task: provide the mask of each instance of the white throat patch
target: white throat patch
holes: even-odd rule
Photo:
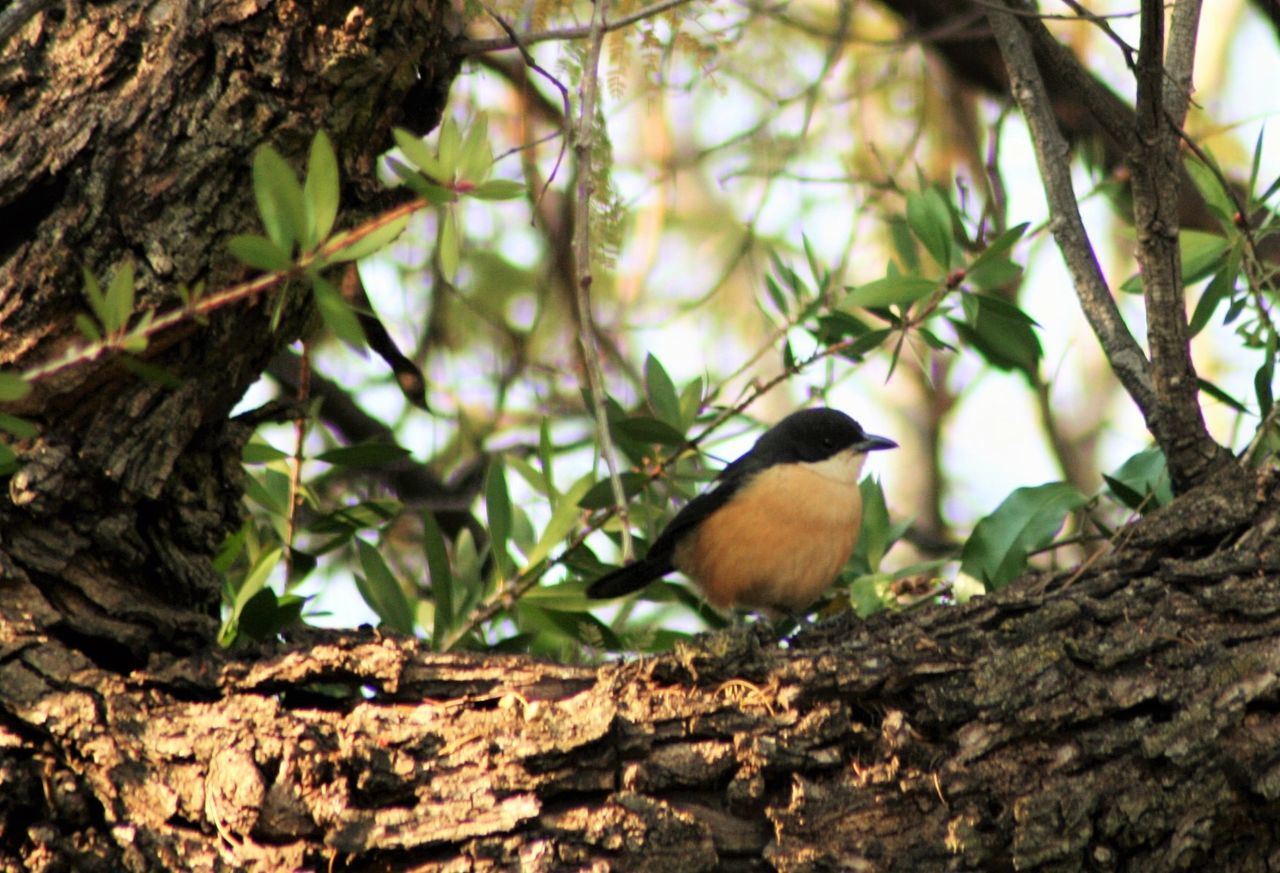
[[[820,462],[809,462],[801,465],[826,479],[845,485],[857,485],[866,459],[866,454],[858,452],[852,448],[848,448]]]

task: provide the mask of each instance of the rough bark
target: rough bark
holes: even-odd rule
[[[89,658],[75,644],[47,636],[51,609],[34,586],[11,587],[3,609],[8,636],[0,653],[4,722],[0,729],[0,858],[11,867],[92,869],[751,870],[1267,870],[1280,860],[1280,487],[1269,473],[1246,485],[1193,492],[1119,535],[1113,551],[1084,572],[1037,578],[970,604],[819,626],[782,648],[743,630],[705,636],[671,655],[590,669],[514,657],[429,654],[413,641],[365,634],[319,634],[235,657],[207,651],[192,656],[158,655],[136,670]]]

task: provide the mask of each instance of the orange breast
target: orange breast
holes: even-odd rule
[[[837,482],[799,466],[775,466],[756,475],[728,504],[714,513],[677,547],[674,557],[675,566],[698,583],[708,601],[718,607],[779,608],[795,612],[811,604],[830,587],[856,545],[860,519],[860,495],[856,484]]]

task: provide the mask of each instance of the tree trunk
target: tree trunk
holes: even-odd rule
[[[1280,487],[1268,476],[1194,492],[1123,532],[1115,550],[1084,571],[1037,578],[967,605],[820,625],[781,648],[746,630],[707,635],[672,655],[595,668],[546,664],[529,658],[426,653],[415,641],[362,634],[319,634],[232,657],[210,649],[191,656],[159,654],[136,670],[88,658],[76,641],[51,638],[41,629],[49,606],[29,592],[20,604],[6,598],[0,810],[5,823],[0,846],[11,866],[87,869],[704,870],[1268,870],[1280,860],[1280,545]]]

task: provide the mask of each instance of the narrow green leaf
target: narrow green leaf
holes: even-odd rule
[[[374,441],[370,441],[348,446],[328,450],[316,456],[316,460],[342,467],[355,468],[371,468],[384,467],[403,459],[409,455],[409,451],[397,445]]]
[[[684,386],[680,395],[681,422],[680,429],[687,432],[701,410],[703,389],[703,382],[701,377],[697,377]]]
[[[109,333],[123,331],[132,315],[134,302],[134,266],[132,260],[126,260],[111,278],[105,297],[106,308],[109,313],[109,319],[104,319],[104,325]]]
[[[22,399],[31,393],[32,385],[18,373],[11,371],[0,371],[0,402],[10,402]]]
[[[559,502],[537,542],[526,556],[527,565],[534,566],[546,558],[556,546],[566,540],[581,516],[582,512],[578,503],[587,493],[593,484],[591,475],[587,474],[574,483]]]
[[[890,523],[886,503],[880,482],[873,477],[868,476],[859,483],[862,500],[862,517],[860,533],[855,552],[855,559],[861,558],[869,572],[877,572],[890,543],[889,539]]]
[[[312,142],[304,191],[308,222],[311,232],[306,248],[310,250],[324,241],[331,233],[337,215],[340,199],[340,170],[332,144],[327,134],[321,129],[316,134]]]
[[[409,221],[409,216],[402,216],[378,228],[349,244],[342,244],[328,259],[335,263],[359,260],[380,250],[390,244],[403,232]]]
[[[422,139],[402,128],[393,128],[393,138],[409,163],[432,179],[438,182],[448,181],[443,168],[436,157]]]
[[[658,418],[677,429],[681,429],[681,412],[679,400],[674,383],[657,357],[650,353],[646,357],[644,368],[647,398],[650,406]]]
[[[841,306],[847,307],[854,306],[869,308],[911,303],[928,295],[941,287],[941,282],[937,280],[913,276],[888,276],[854,288],[845,298]]]
[[[493,163],[493,156],[488,134],[487,116],[480,112],[472,121],[460,150],[457,176],[477,186],[486,179]]]
[[[98,342],[102,340],[102,334],[97,323],[87,314],[82,312],[76,313],[73,320],[77,328],[84,337],[91,342]]]
[[[294,246],[302,237],[307,226],[302,188],[293,170],[280,154],[269,145],[263,144],[255,153],[252,171],[255,195],[260,215],[269,238],[283,251],[292,254]]]
[[[237,621],[241,612],[248,603],[265,585],[268,578],[281,559],[283,552],[281,546],[264,550],[259,554],[236,592],[232,610],[232,620]]]
[[[624,438],[646,443],[654,443],[671,446],[681,446],[687,441],[684,434],[668,423],[648,416],[632,416],[612,424],[614,432]]]
[[[580,508],[592,510],[613,506],[614,500],[611,481],[606,476],[594,484],[577,503]],[[639,493],[648,482],[650,477],[645,474],[634,472],[622,472],[620,476],[624,494],[629,499]]]
[[[456,274],[460,257],[459,232],[456,213],[453,208],[446,208],[441,211],[437,254],[441,273],[447,280],[452,281]]]
[[[292,268],[293,262],[290,256],[270,239],[262,235],[235,235],[228,241],[228,248],[232,255],[248,266],[269,272],[286,271]]]
[[[383,625],[403,634],[412,635],[414,630],[413,611],[404,591],[378,550],[363,539],[357,538],[355,542],[364,576],[356,576],[358,589],[368,604],[380,618]]]
[[[1021,267],[1009,260],[1007,254],[1025,233],[1029,223],[1022,223],[1006,231],[990,243],[986,249],[970,264],[966,271],[966,279],[976,287],[985,290],[990,290],[1004,286],[1016,280],[1021,272]]]
[[[1053,482],[1038,486],[1019,488],[1010,494],[995,511],[978,522],[963,549],[961,572],[985,583],[989,589],[1000,589],[1015,579],[1025,569],[1028,552],[1049,544],[1062,526],[1068,514],[1083,506],[1087,499],[1071,485],[1061,482]]]
[[[0,413],[0,429],[20,439],[29,439],[39,434],[39,427],[34,423],[23,418],[6,413]]]
[[[1165,456],[1160,447],[1151,447],[1135,454],[1129,458],[1109,476],[1104,474],[1104,478],[1113,494],[1130,509],[1149,511],[1157,507],[1166,505],[1174,499]]]
[[[554,449],[550,432],[550,419],[544,416],[541,420],[539,430],[539,438],[538,455],[544,487],[542,492],[547,495],[554,507],[560,496],[555,484],[553,464],[554,460]]]
[[[466,192],[467,196],[483,200],[508,200],[521,197],[526,193],[527,187],[523,182],[505,179],[493,179],[480,183],[472,191]]]
[[[458,172],[462,145],[461,133],[457,124],[452,117],[446,117],[439,128],[437,144],[437,159],[442,171],[440,181],[448,184],[454,179]]]
[[[1228,195],[1223,189],[1213,169],[1196,157],[1188,156],[1184,163],[1187,172],[1209,209],[1225,228],[1233,227],[1234,205]]]
[[[977,351],[992,365],[1005,370],[1015,369],[1033,375],[1044,352],[1034,330],[1035,322],[1017,307],[1003,299],[988,294],[962,294],[962,301],[966,315],[966,322],[949,319],[962,339]]]
[[[453,631],[455,625],[454,584],[452,571],[449,563],[447,546],[442,532],[433,514],[427,510],[422,513],[423,529],[423,550],[427,564],[433,600],[435,605],[434,620],[431,640],[432,646],[438,650]]]
[[[1255,374],[1254,383],[1259,409],[1259,415],[1264,418],[1269,414],[1273,404],[1273,394],[1272,387],[1274,380],[1275,359],[1277,347],[1277,340],[1275,334],[1270,334],[1267,339],[1263,362]]]
[[[912,192],[907,195],[906,217],[909,226],[936,263],[945,271],[952,267],[954,246],[951,214],[942,195],[933,187],[918,193]]]
[[[921,264],[918,249],[918,245],[905,220],[900,217],[896,216],[889,220],[889,228],[894,249],[903,273],[910,275],[918,275],[921,271]]]
[[[1249,410],[1242,402],[1229,394],[1211,382],[1203,378],[1197,378],[1198,389],[1239,413],[1248,414]]]
[[[500,564],[500,571],[505,574],[510,572],[510,560],[507,555],[506,546],[510,539],[512,528],[512,512],[510,498],[505,478],[504,466],[500,456],[495,456],[491,461],[487,472],[485,486],[485,505],[494,557]]]
[[[289,454],[261,440],[256,434],[242,449],[241,459],[244,464],[262,464],[286,459]]]
[[[335,335],[354,349],[361,350],[366,346],[366,340],[357,318],[351,307],[332,284],[327,280],[317,277],[312,283],[316,304],[324,322]]]
[[[1202,293],[1190,319],[1188,327],[1190,336],[1195,336],[1208,324],[1220,303],[1235,296],[1236,288],[1236,280],[1239,273],[1240,253],[1238,248],[1233,248],[1222,265]]]

